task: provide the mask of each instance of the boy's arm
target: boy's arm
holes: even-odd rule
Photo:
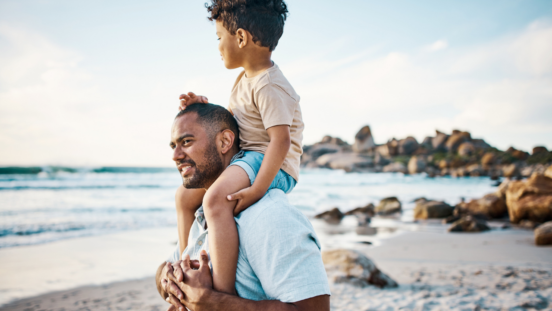
[[[244,189],[228,196],[228,200],[238,200],[237,204],[234,210],[235,216],[262,198],[267,191],[270,185],[273,181],[281,167],[289,151],[291,145],[290,126],[286,125],[277,125],[267,129],[270,141],[266,151],[258,174],[252,186]]]

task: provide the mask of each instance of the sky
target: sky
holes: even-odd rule
[[[419,140],[434,135],[436,129],[447,132],[457,129],[471,131],[472,137],[481,138],[502,150],[511,146],[528,151],[540,144],[552,150],[552,4],[549,0],[451,1],[288,0],[290,13],[281,39],[272,56],[301,97],[301,107],[305,124],[304,144],[312,144],[326,135],[338,136],[352,144],[357,131],[364,125],[370,125],[376,143],[381,144],[394,137],[413,136]],[[207,96],[212,103],[227,106],[232,85],[240,70],[226,70],[220,58],[214,24],[208,21],[204,1],[140,0],[96,1],[52,0],[0,0],[0,165],[141,166],[171,166],[170,128],[178,106],[178,95],[190,91]]]

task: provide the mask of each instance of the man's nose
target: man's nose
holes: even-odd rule
[[[177,162],[178,161],[184,158],[185,158],[185,154],[181,149],[181,148],[176,147],[173,152],[173,161]]]

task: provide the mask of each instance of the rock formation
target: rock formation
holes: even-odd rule
[[[454,207],[451,206],[441,201],[429,201],[423,198],[416,201],[416,205],[414,211],[414,219],[446,218],[453,214]]]
[[[535,236],[535,244],[538,245],[551,245],[552,243],[552,221],[543,224],[536,228],[534,232]]]
[[[377,207],[376,206],[375,211],[377,214],[384,215],[388,215],[403,211],[402,210],[402,206],[400,201],[395,197],[389,197],[381,200]]]
[[[524,219],[540,222],[552,220],[552,179],[545,175],[541,175],[535,173],[526,181],[511,181],[506,191],[506,202],[511,222],[516,223]]]
[[[397,282],[379,270],[371,260],[358,251],[342,249],[327,251],[322,252],[322,258],[329,278],[336,283],[347,283],[359,287],[364,287],[372,285],[382,288],[390,288],[398,286]]]
[[[364,126],[359,130],[355,136],[355,141],[352,148],[354,152],[364,152],[372,149],[376,146],[373,139],[370,127],[368,126]]]

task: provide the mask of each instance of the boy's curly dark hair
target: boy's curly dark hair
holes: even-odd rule
[[[207,18],[211,21],[221,21],[226,29],[233,35],[241,28],[250,32],[255,43],[268,48],[272,52],[277,45],[279,40],[283,33],[284,24],[288,13],[287,6],[283,0],[211,0],[211,6],[207,2],[205,5],[211,16]]]

